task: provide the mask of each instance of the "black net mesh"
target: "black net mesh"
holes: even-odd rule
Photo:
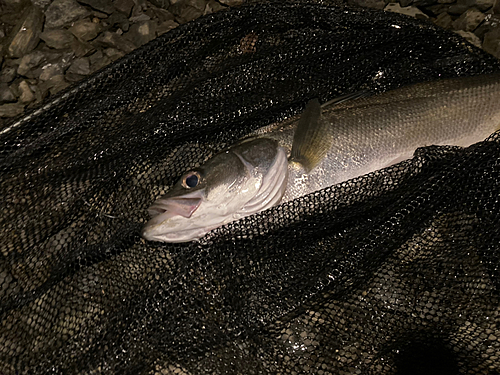
[[[498,135],[466,149],[455,147],[420,148],[412,160],[330,188],[214,230],[199,242],[172,244],[147,242],[139,236],[149,205],[175,182],[179,175],[251,131],[299,112],[309,98],[324,100],[361,89],[380,91],[419,81],[500,70],[500,63],[453,34],[399,15],[314,4],[261,4],[217,13],[169,32],[7,126],[0,134],[1,261],[0,266],[0,374],[188,374],[192,373],[437,374],[496,374],[500,372],[499,282],[500,154]]]

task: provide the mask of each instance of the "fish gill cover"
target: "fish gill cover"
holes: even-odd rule
[[[45,374],[348,373],[454,373],[480,374],[500,372],[499,310],[500,174],[498,135],[465,149],[456,147],[430,147],[419,149],[411,160],[281,205],[214,230],[198,242],[171,244],[148,242],[139,236],[149,205],[172,185],[182,173],[253,130],[298,113],[311,98],[326,100],[358,90],[382,91],[414,82],[500,70],[498,61],[453,34],[396,14],[296,2],[255,4],[210,15],[169,32],[7,126],[0,134],[1,261],[0,266],[0,374]]]

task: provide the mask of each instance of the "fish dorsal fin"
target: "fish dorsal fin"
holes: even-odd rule
[[[337,104],[370,95],[370,92],[365,90],[337,97],[320,106],[318,99],[312,99],[306,105],[305,109],[300,118],[294,134],[290,161],[300,163],[308,174],[323,159],[333,143],[332,126],[321,113],[323,107]]]
[[[339,104],[348,101],[360,98],[366,97],[372,95],[372,94],[373,93],[368,90],[363,90],[359,91],[347,94],[334,98],[327,102],[321,105],[322,108],[335,104]]]
[[[329,123],[321,115],[321,106],[317,98],[308,102],[300,118],[296,129],[294,135],[291,154],[290,161],[300,163],[308,173],[323,159],[330,148],[332,144],[332,136]]]

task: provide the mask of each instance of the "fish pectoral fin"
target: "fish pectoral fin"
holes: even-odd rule
[[[290,161],[300,163],[308,173],[325,157],[333,142],[330,123],[321,115],[321,106],[317,98],[308,102],[300,118],[294,134],[292,149],[290,157]]]

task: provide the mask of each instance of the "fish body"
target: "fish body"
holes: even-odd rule
[[[302,115],[258,130],[247,139],[214,156],[198,169],[186,173],[172,190],[155,202],[150,209],[151,219],[143,229],[143,237],[149,240],[169,242],[183,242],[197,239],[216,227],[279,204],[411,158],[417,147],[436,145],[468,146],[483,140],[500,127],[500,73],[480,76],[448,79],[412,85],[377,95],[333,102],[322,106],[310,102]],[[192,205],[183,212],[180,203],[184,199],[191,199]],[[186,178],[197,175],[195,187],[186,185]]]

